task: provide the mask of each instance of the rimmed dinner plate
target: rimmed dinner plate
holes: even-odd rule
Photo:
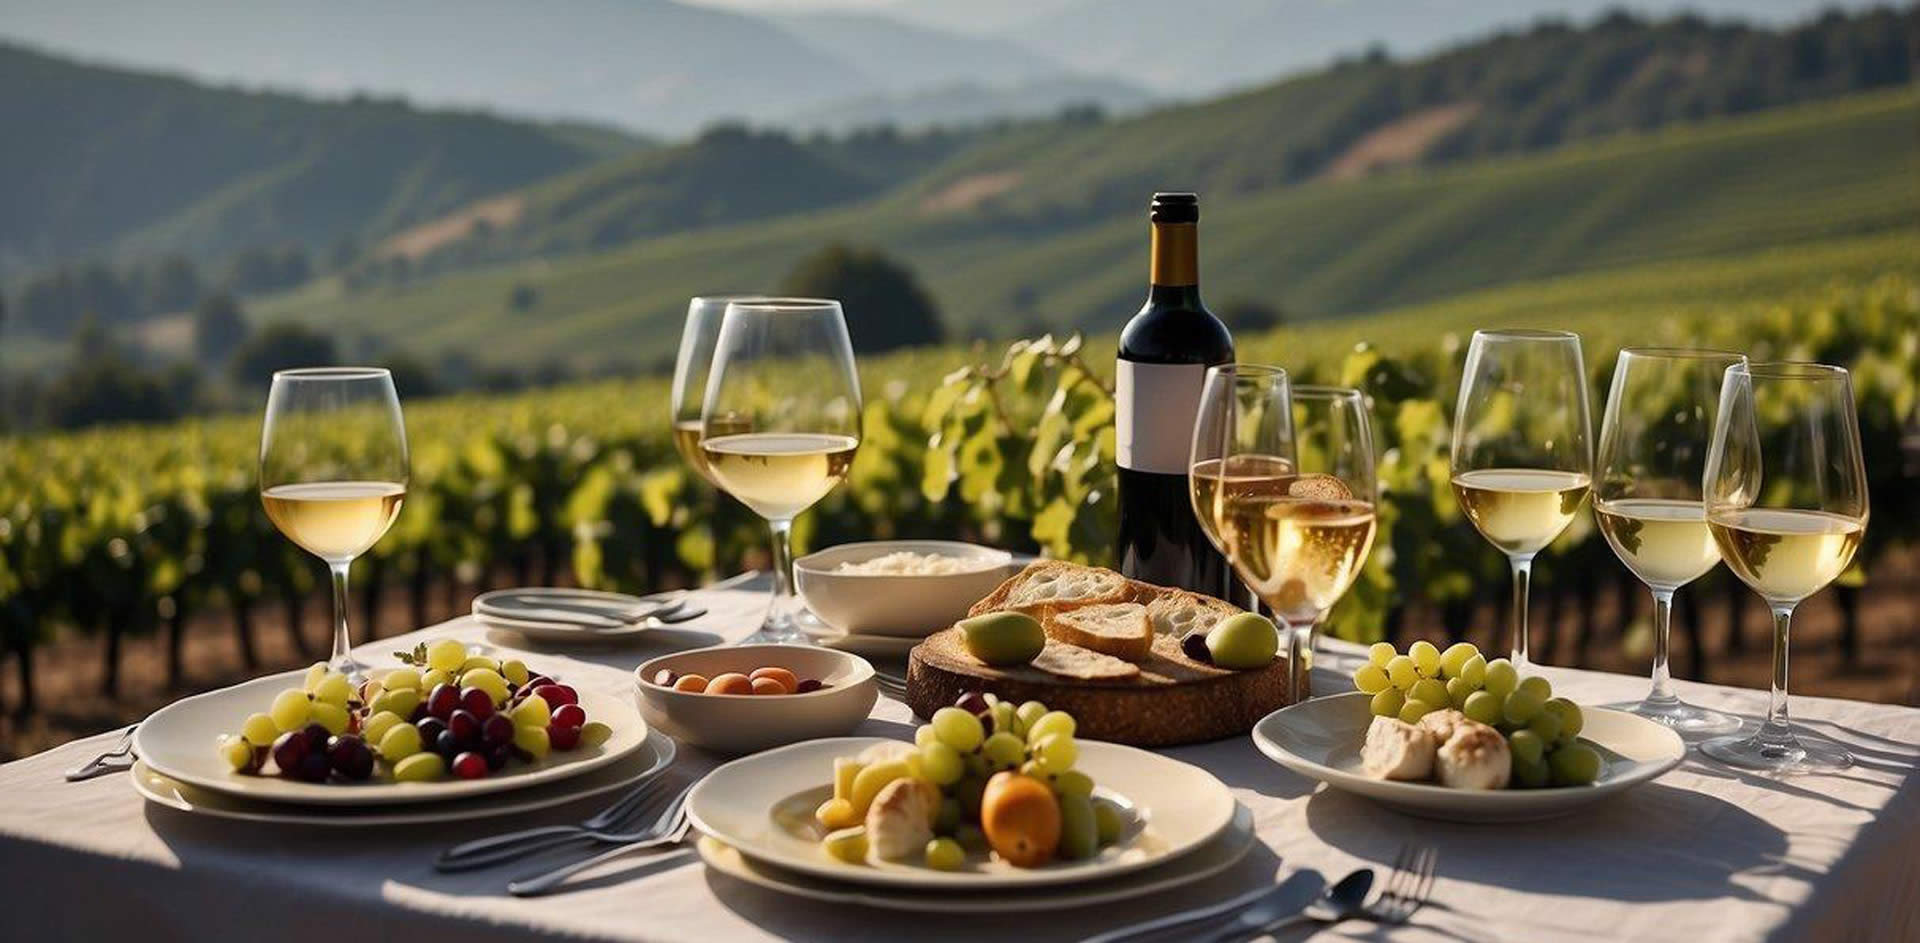
[[[589,719],[606,723],[613,729],[609,740],[597,748],[553,752],[534,764],[510,763],[506,768],[481,779],[405,783],[375,780],[357,783],[312,783],[233,772],[215,748],[218,736],[236,731],[249,714],[266,710],[280,690],[300,687],[305,672],[295,671],[259,678],[234,686],[184,698],[158,710],[139,725],[134,736],[135,753],[155,772],[190,785],[257,800],[318,805],[362,805],[437,802],[530,787],[588,773],[641,749],[648,737],[648,727],[628,700],[577,687],[580,703]]]
[[[1516,822],[1555,817],[1606,799],[1663,775],[1685,759],[1686,745],[1676,733],[1665,726],[1623,711],[1582,706],[1584,725],[1579,737],[1595,746],[1602,758],[1602,770],[1595,785],[1533,789],[1475,790],[1455,789],[1428,783],[1390,781],[1371,778],[1362,771],[1360,752],[1371,719],[1368,695],[1354,692],[1316,698],[1275,711],[1256,724],[1251,735],[1260,751],[1287,768],[1339,790],[1365,796],[1412,815],[1457,822]]]
[[[492,627],[511,631],[537,641],[572,643],[624,639],[646,632],[655,627],[650,620],[623,622],[616,618],[620,614],[654,606],[672,599],[677,593],[664,593],[641,597],[618,593],[568,588],[521,588],[490,591],[474,598],[471,611],[480,621]],[[590,626],[552,620],[556,616],[576,616],[584,619],[605,618],[608,624]]]
[[[131,771],[134,790],[157,805],[208,817],[262,823],[346,828],[403,826],[466,820],[529,812],[599,795],[633,785],[668,768],[677,752],[674,740],[657,731],[650,733],[643,748],[617,761],[577,777],[508,793],[477,797],[463,802],[322,808],[255,801],[193,786],[157,773],[143,762],[136,762]]]
[[[905,863],[850,864],[827,856],[821,848],[812,812],[830,794],[834,758],[854,756],[873,744],[895,742],[869,736],[808,741],[752,755],[721,766],[704,778],[688,798],[687,811],[694,827],[758,861],[832,881],[923,890],[1032,888],[1109,878],[1161,864],[1196,850],[1231,824],[1236,804],[1228,788],[1204,769],[1137,748],[1096,741],[1080,741],[1077,768],[1087,773],[1101,790],[1121,798],[1134,808],[1137,822],[1130,835],[1091,858],[1030,869],[1016,868],[1002,861],[973,862],[959,871],[945,872]]]
[[[1255,844],[1252,813],[1237,805],[1228,829],[1176,861],[1105,880],[1067,888],[1054,887],[1043,891],[1000,890],[958,891],[947,889],[933,891],[867,887],[814,877],[745,856],[736,849],[710,837],[702,837],[696,845],[701,858],[714,871],[763,888],[815,900],[893,910],[936,913],[1005,913],[1050,910],[1129,900],[1195,883],[1221,873],[1241,860]]]

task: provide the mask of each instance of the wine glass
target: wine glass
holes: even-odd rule
[[[744,642],[807,643],[807,637],[795,623],[790,537],[792,520],[838,485],[848,474],[861,439],[862,405],[859,383],[842,308],[838,301],[800,298],[769,298],[728,302],[717,339],[702,409],[701,447],[714,483],[768,521],[772,535],[774,592],[762,627]]]
[[[1513,574],[1512,664],[1523,671],[1529,664],[1527,613],[1531,564],[1536,553],[1554,540],[1572,520],[1590,488],[1592,465],[1588,397],[1579,336],[1568,332],[1524,330],[1482,331],[1475,332],[1468,352],[1455,412],[1451,451],[1452,488],[1463,511],[1481,535],[1508,556]]]
[[[259,461],[259,486],[266,515],[287,538],[327,563],[332,575],[334,627],[330,667],[357,682],[364,680],[363,668],[351,657],[347,597],[350,563],[377,542],[387,531],[400,511],[409,482],[409,458],[405,427],[397,394],[389,370],[378,368],[315,368],[277,371],[273,376],[263,423]]]
[[[702,407],[712,365],[715,346],[727,305],[734,301],[763,300],[763,295],[699,295],[690,300],[676,361],[670,396],[674,446],[683,460],[701,477],[716,487],[704,453],[699,446],[703,433]],[[744,421],[736,417],[721,417],[717,423],[723,434],[736,434],[749,431]]]
[[[1223,480],[1258,481],[1292,473],[1292,446],[1291,411],[1276,407],[1290,401],[1286,370],[1270,365],[1230,363],[1207,370],[1190,450],[1188,483],[1191,502],[1201,529],[1215,549],[1226,555],[1216,521],[1216,499]],[[1227,447],[1240,411],[1237,394],[1239,377],[1247,377],[1250,396],[1263,383],[1275,407],[1263,441],[1249,442],[1229,458]],[[1251,586],[1242,583],[1246,609],[1256,610],[1261,602]],[[1263,415],[1267,402],[1249,404]]]
[[[1651,691],[1631,711],[1686,733],[1723,733],[1739,728],[1739,718],[1684,703],[1671,691],[1669,663],[1670,614],[1674,592],[1717,566],[1721,556],[1705,521],[1700,484],[1726,369],[1747,362],[1741,354],[1714,350],[1626,348],[1619,352],[1601,427],[1593,506],[1599,529],[1622,563],[1649,587],[1654,601],[1654,644]]]
[[[1787,666],[1790,620],[1798,603],[1823,589],[1852,563],[1870,513],[1859,431],[1849,373],[1843,368],[1821,364],[1781,362],[1733,365],[1726,370],[1703,476],[1706,523],[1731,571],[1766,601],[1774,616],[1773,672],[1768,716],[1755,735],[1718,737],[1700,745],[1704,753],[1733,766],[1764,770],[1836,770],[1852,765],[1853,756],[1835,745],[1800,742],[1788,720]]]

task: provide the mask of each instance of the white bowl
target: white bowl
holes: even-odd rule
[[[990,593],[1009,575],[1013,561],[1010,552],[963,542],[928,540],[894,540],[844,544],[810,554],[794,561],[798,591],[810,610],[827,623],[847,634],[866,634],[918,638],[946,628],[964,616],[973,603]],[[839,572],[841,564],[865,562],[895,552],[939,554],[978,563],[978,569],[958,573],[911,575]]]
[[[878,695],[873,666],[857,655],[820,647],[770,644],[711,647],[652,658],[635,669],[636,702],[646,722],[682,743],[724,753],[749,753],[805,740],[847,735],[868,718]],[[698,674],[711,678],[727,672],[747,673],[766,666],[786,667],[802,679],[815,678],[827,686],[804,694],[772,695],[707,694],[677,691],[651,680],[663,668],[677,675]]]

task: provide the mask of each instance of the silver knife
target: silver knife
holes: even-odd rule
[[[1189,909],[1087,938],[1081,943],[1113,943],[1232,913],[1257,904],[1264,904],[1274,908],[1273,917],[1285,916],[1304,908],[1322,892],[1326,884],[1324,876],[1310,868],[1296,872],[1278,885],[1249,892],[1216,904]]]

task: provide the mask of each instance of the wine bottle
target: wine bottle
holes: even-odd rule
[[[1190,504],[1188,474],[1191,439],[1207,367],[1234,360],[1234,349],[1228,329],[1204,307],[1199,294],[1197,241],[1198,201],[1193,193],[1156,193],[1152,201],[1150,286],[1146,303],[1122,331],[1116,367],[1116,447],[1119,509],[1117,559],[1122,573],[1132,578],[1224,598],[1229,590],[1226,560],[1207,537]]]

